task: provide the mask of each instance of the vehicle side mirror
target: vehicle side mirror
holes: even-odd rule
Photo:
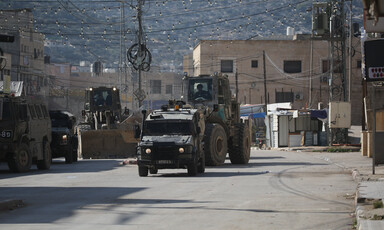
[[[135,125],[134,127],[135,131],[134,134],[134,138],[138,139],[139,137],[140,139],[141,130],[139,125]]]
[[[124,112],[125,115],[129,115],[130,111],[129,109],[125,107]]]

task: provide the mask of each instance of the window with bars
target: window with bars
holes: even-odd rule
[[[284,61],[284,72],[287,73],[301,73],[302,71],[302,65],[301,61],[297,60],[287,60],[289,61]]]
[[[161,80],[150,80],[150,84],[151,94],[161,94]]]
[[[224,73],[233,73],[233,60],[221,60],[221,72]]]
[[[254,68],[258,68],[258,60],[252,60],[251,63],[251,67]]]
[[[166,94],[172,94],[173,93],[173,89],[172,85],[166,85]]]
[[[276,92],[275,95],[276,100],[274,101],[277,103],[290,102],[294,102],[294,93],[292,92]]]

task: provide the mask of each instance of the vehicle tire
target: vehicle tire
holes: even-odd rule
[[[196,176],[198,171],[198,166],[196,161],[193,162],[189,164],[188,163],[187,169],[188,175],[191,176]]]
[[[37,168],[41,170],[48,170],[50,168],[52,160],[52,154],[51,150],[50,145],[47,141],[44,141],[43,146],[43,160],[38,160],[37,164]]]
[[[237,123],[239,124],[235,124],[235,133],[232,139],[229,150],[229,156],[232,164],[246,164],[249,162],[250,156],[250,137],[249,130],[247,125],[243,123]]]
[[[221,125],[217,124],[207,124],[205,132],[204,142],[205,164],[211,166],[215,166],[222,165],[225,161],[227,153],[227,137],[226,133],[224,129]]]
[[[203,152],[198,162],[198,167],[197,169],[198,173],[204,173],[205,171],[205,157],[204,152]]]
[[[72,148],[67,148],[66,150],[65,159],[65,163],[68,164],[74,163],[73,162],[73,157]],[[69,146],[67,147],[72,147],[70,146]]]
[[[140,177],[144,177],[148,176],[148,167],[144,166],[138,166],[138,170],[139,174]]]
[[[73,162],[77,162],[78,160],[78,139],[75,135],[73,138],[72,136],[72,154]]]
[[[78,160],[78,158],[77,149],[76,152],[72,152],[72,156],[73,162],[77,162]]]
[[[157,168],[151,167],[149,170],[150,174],[157,174],[158,173],[158,169]]]
[[[32,156],[27,145],[28,144],[23,143],[19,146],[18,146],[16,150],[12,156],[8,159],[8,163],[9,169],[13,172],[27,172],[31,168],[32,162]]]

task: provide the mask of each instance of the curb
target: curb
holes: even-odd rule
[[[362,206],[358,205],[363,202],[364,198],[360,197],[359,191],[359,187],[361,179],[360,178],[360,174],[358,170],[357,169],[353,169],[352,172],[352,177],[354,181],[358,183],[355,194],[354,204],[355,208],[356,227],[357,230],[362,230],[362,218],[359,217],[362,216],[364,212],[364,208]]]
[[[13,210],[17,208],[21,207],[25,205],[23,201],[21,200],[3,200],[5,201],[0,201],[0,211],[4,211]]]

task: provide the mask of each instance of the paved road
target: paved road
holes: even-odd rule
[[[26,206],[13,210],[0,213],[0,229],[34,229],[38,230],[51,229],[191,229],[219,229],[223,230],[248,229],[351,229],[354,219],[350,214],[354,211],[352,195],[356,189],[356,184],[352,180],[350,172],[324,160],[318,154],[278,151],[259,151],[253,150],[250,163],[245,166],[231,165],[228,159],[224,166],[207,168],[205,174],[189,178],[185,170],[160,170],[158,175],[151,175],[145,178],[137,177],[137,165],[121,165],[122,160],[83,160],[68,166],[62,161],[55,160],[50,171],[33,170],[25,174],[13,174],[8,172],[5,164],[0,165],[0,200],[11,199],[22,199]]]

